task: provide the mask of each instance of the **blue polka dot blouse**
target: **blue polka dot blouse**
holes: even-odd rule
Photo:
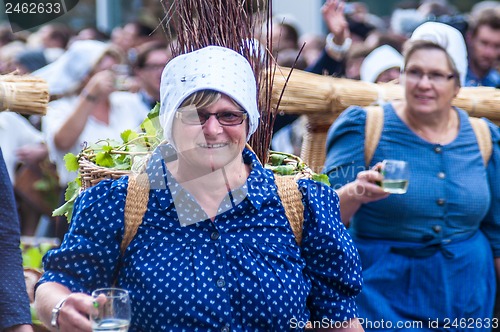
[[[305,220],[301,248],[297,244],[278,195],[272,172],[263,168],[253,153],[247,150],[243,152],[244,163],[251,165],[251,173],[245,185],[232,192],[232,196],[245,195],[236,205],[217,215],[214,222],[207,218],[185,226],[181,225],[179,217],[183,204],[174,204],[174,198],[182,195],[184,204],[191,196],[175,183],[163,162],[175,152],[168,146],[161,146],[153,156],[147,168],[152,187],[146,213],[135,237],[122,256],[120,250],[124,224],[124,210],[128,178],[103,181],[82,193],[77,200],[70,229],[60,248],[49,252],[44,259],[45,273],[39,283],[51,281],[61,283],[73,291],[90,293],[93,289],[111,286],[116,278],[118,286],[130,290],[132,302],[132,320],[130,331],[285,331],[309,321],[343,321],[357,316],[355,298],[362,288],[361,266],[357,252],[348,233],[340,221],[339,200],[332,188],[307,179],[298,180],[303,196]],[[191,198],[192,205],[197,203]]]

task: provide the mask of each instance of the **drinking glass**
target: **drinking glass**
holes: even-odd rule
[[[91,315],[92,329],[94,332],[103,331],[127,332],[129,328],[131,317],[131,310],[130,299],[128,291],[124,289],[114,288],[101,288],[92,292],[92,296],[94,299],[95,312]]]
[[[409,181],[409,170],[407,161],[397,160],[384,160],[382,163],[381,172],[384,177],[382,184],[383,191],[393,194],[406,194]]]

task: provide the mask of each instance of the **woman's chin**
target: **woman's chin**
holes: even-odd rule
[[[187,153],[189,154],[183,153],[183,158],[188,159],[189,163],[188,164],[194,167],[198,167],[201,169],[205,169],[216,170],[224,167],[231,163],[235,158],[239,156],[235,151],[230,150],[226,148],[209,148],[211,149],[201,148],[203,149],[198,148]]]

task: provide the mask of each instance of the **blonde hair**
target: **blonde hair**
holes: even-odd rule
[[[204,90],[196,91],[186,98],[181,104],[179,108],[190,106],[194,106],[197,108],[205,108],[209,107],[217,102],[221,98],[222,94],[214,90],[206,89]],[[243,108],[235,102],[232,98],[230,98],[231,102],[238,108]]]

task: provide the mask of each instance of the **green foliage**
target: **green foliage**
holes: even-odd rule
[[[68,222],[71,221],[74,203],[80,192],[81,188],[81,179],[79,178],[74,179],[76,180],[69,182],[65,192],[65,203],[61,206],[53,211],[52,216],[66,216]]]
[[[71,172],[74,171],[78,171],[79,167],[78,160],[77,156],[71,153],[67,153],[64,157],[65,165],[66,169]]]
[[[272,170],[275,174],[284,175],[295,175],[308,176],[314,180],[325,184],[330,186],[329,180],[327,175],[323,174],[317,174],[312,171],[300,158],[294,155],[281,152],[270,151],[268,159],[270,160],[266,163],[265,168]]]
[[[133,164],[138,158],[146,155],[160,144],[163,136],[161,126],[159,122],[159,103],[148,114],[148,115],[140,126],[140,132],[129,129],[123,131],[120,135],[121,140],[103,139],[91,144],[77,155],[70,153],[66,154],[64,158],[66,168],[70,171],[79,171],[79,159],[84,158],[98,166],[121,171],[126,171],[131,169]],[[66,203],[53,211],[52,216],[66,216],[68,221],[71,221],[74,203],[81,190],[81,179],[79,174],[76,179],[68,184],[65,194]]]
[[[39,270],[42,268],[42,258],[50,249],[54,248],[54,243],[50,242],[42,242],[36,245],[28,244],[21,241],[21,246],[23,265],[24,268],[29,268]]]

